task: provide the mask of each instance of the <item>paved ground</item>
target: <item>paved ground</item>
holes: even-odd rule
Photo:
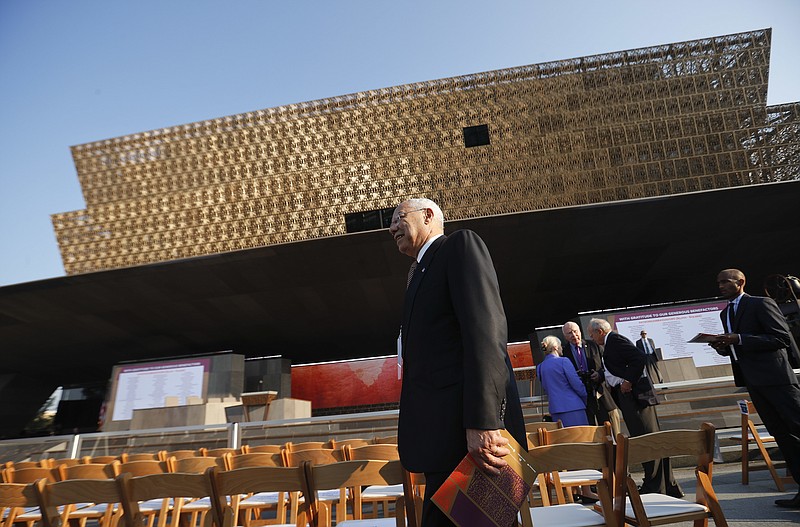
[[[737,463],[715,463],[713,475],[713,484],[730,527],[772,527],[794,525],[800,525],[800,509],[789,510],[780,508],[774,505],[774,499],[793,496],[797,491],[797,485],[788,486],[788,492],[778,492],[770,476],[768,471],[751,472],[749,485],[741,485],[741,465]],[[693,468],[677,468],[674,473],[688,497],[695,491]],[[691,521],[675,525],[690,526]],[[710,527],[714,523],[709,521]],[[642,479],[638,476],[637,481]]]

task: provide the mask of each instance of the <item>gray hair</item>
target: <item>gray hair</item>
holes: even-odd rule
[[[601,330],[605,333],[609,333],[612,329],[610,324],[607,320],[603,319],[596,318],[592,318],[589,322],[589,327],[596,330]]]
[[[442,210],[435,202],[427,198],[412,198],[405,201],[409,206],[410,208],[415,209],[430,208],[434,213],[433,221],[443,230],[444,228],[444,219]]]
[[[567,321],[562,327],[562,334],[566,335],[570,332],[571,332],[573,326],[579,330],[580,330],[580,326],[576,323],[571,321]]]
[[[561,350],[562,347],[561,342],[557,337],[551,335],[547,336],[543,339],[541,344],[547,354],[558,354]]]

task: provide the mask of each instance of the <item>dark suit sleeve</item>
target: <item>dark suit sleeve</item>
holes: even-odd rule
[[[465,428],[486,429],[502,429],[501,408],[505,397],[508,372],[506,364],[507,348],[507,325],[494,266],[485,244],[474,232],[465,230],[454,233],[447,239],[453,253],[448,260],[448,285],[459,326],[463,352],[464,391],[463,395],[464,407],[463,423]]]
[[[616,356],[614,362],[615,366],[621,366],[620,372],[610,371],[614,374],[634,384],[642,376],[646,362],[646,358],[643,352],[639,351],[635,345],[628,339],[616,333],[611,333],[608,338],[614,341],[614,349]],[[608,360],[606,366],[610,368]]]
[[[752,304],[758,322],[759,334],[740,333],[742,345],[747,351],[774,351],[780,349],[789,348],[790,344],[789,332],[782,314],[772,298],[761,298],[749,297],[748,310]]]

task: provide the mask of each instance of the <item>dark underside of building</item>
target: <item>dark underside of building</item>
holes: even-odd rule
[[[393,354],[409,260],[398,252],[386,230],[345,235],[131,268],[68,276],[0,288],[0,338],[4,358],[0,371],[0,410],[5,419],[2,435],[18,431],[57,386],[106,382],[115,363],[230,350],[251,357],[281,355],[297,363]],[[446,230],[473,229],[483,237],[493,256],[509,321],[509,341],[526,340],[535,327],[565,322],[579,312],[714,297],[716,271],[728,267],[739,267],[749,276],[748,292],[763,295],[762,283],[769,274],[800,274],[800,223],[797,218],[800,180],[633,201],[480,218],[447,223]]]

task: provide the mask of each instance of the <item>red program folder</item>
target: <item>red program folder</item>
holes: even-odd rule
[[[507,431],[501,430],[502,435],[510,441],[507,447],[512,452],[503,458],[508,464],[498,476],[488,475],[479,468],[468,453],[445,482],[432,497],[432,501],[459,527],[510,527],[517,524],[517,515],[536,477],[529,454],[521,447]]]

